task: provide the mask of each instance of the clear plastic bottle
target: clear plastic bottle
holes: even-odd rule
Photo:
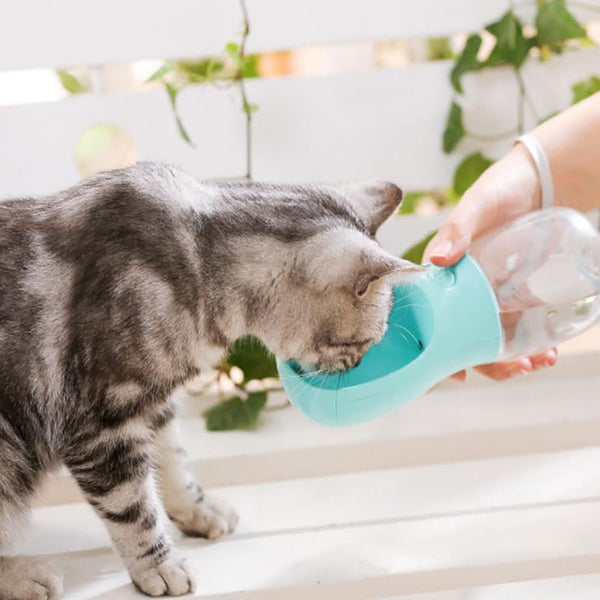
[[[548,349],[580,333],[592,325],[600,315],[600,235],[584,215],[572,209],[556,208],[525,215],[478,238],[469,249],[469,253],[482,268],[494,290],[498,302],[503,333],[502,349],[499,358],[503,360]]]

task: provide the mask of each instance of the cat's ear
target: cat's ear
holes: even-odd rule
[[[345,200],[365,224],[370,234],[374,235],[380,226],[398,207],[401,203],[403,194],[400,188],[393,183],[384,181],[370,181],[370,182],[347,184],[339,187],[340,192]]]
[[[368,252],[362,254],[359,266],[354,273],[353,286],[353,291],[356,296],[360,298],[365,296],[376,288],[387,279],[391,279],[400,280],[407,275],[423,271],[423,267],[414,264],[410,262],[394,256],[380,249],[378,252]]]

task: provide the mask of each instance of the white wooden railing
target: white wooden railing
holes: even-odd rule
[[[259,600],[302,598],[358,600],[389,597],[418,600],[456,600],[460,598],[597,599],[600,582],[600,410],[598,398],[600,355],[581,352],[600,348],[597,332],[585,341],[575,341],[555,371],[499,386],[475,378],[469,385],[446,384],[386,419],[360,427],[331,431],[320,429],[291,409],[265,413],[258,431],[209,434],[204,431],[198,398],[183,397],[183,426],[196,472],[237,506],[242,516],[239,533],[219,544],[181,541],[199,577],[198,598]],[[288,77],[248,80],[248,94],[259,107],[253,126],[254,177],[277,181],[332,181],[373,178],[391,179],[407,189],[447,187],[460,155],[443,155],[440,139],[451,95],[448,61],[416,62],[397,69],[371,69],[312,77]],[[138,158],[176,163],[202,178],[238,176],[245,171],[244,126],[235,92],[197,85],[182,92],[178,108],[198,147],[188,146],[178,135],[165,91],[150,85],[133,90],[83,94],[58,101],[0,107],[0,196],[49,193],[79,180],[73,152],[83,132],[98,122],[114,123],[133,137]],[[241,17],[237,0],[105,0],[101,2],[20,0],[0,21],[0,79],[8,71],[126,63],[134,60],[213,55],[238,33]],[[302,0],[247,0],[252,28],[248,50],[264,52],[303,46],[455,34],[477,30],[507,9],[506,0]],[[103,531],[65,474],[51,478],[34,514],[34,527],[14,551],[52,554],[65,573],[67,599],[137,598]],[[540,115],[568,106],[572,82],[600,71],[600,50],[591,48],[525,65],[524,77]],[[515,82],[510,70],[501,69],[465,77],[467,123],[477,131],[493,133],[511,128],[516,122]],[[391,219],[380,236],[385,245],[398,252],[435,227],[444,215]],[[496,156],[509,146],[508,139],[487,148]],[[577,10],[580,19],[589,20],[593,13]],[[530,7],[518,8],[526,19]]]

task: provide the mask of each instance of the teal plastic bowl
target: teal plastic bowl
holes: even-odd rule
[[[409,283],[396,287],[394,291],[395,296],[386,334],[380,343],[371,347],[358,367],[345,372],[311,376],[305,373],[295,361],[278,360],[278,369],[286,392],[292,403],[312,420],[327,426],[343,426],[361,423],[384,415],[422,394],[451,374],[474,365],[493,361],[501,351],[502,337],[497,300],[491,286],[475,261],[467,255],[458,264],[445,269],[429,265],[425,273]]]

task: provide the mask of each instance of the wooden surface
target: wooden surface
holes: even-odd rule
[[[568,598],[569,589],[590,599],[597,585],[600,560],[600,406],[597,401],[599,355],[571,356],[549,372],[497,386],[477,379],[465,386],[445,385],[378,422],[343,430],[326,430],[310,423],[291,408],[265,414],[258,431],[209,434],[193,416],[197,400],[183,396],[184,432],[196,472],[205,472],[205,480],[220,487],[213,492],[235,504],[242,518],[234,536],[215,543],[177,538],[180,549],[187,555],[199,585],[196,598],[263,600],[301,598],[359,600],[388,597],[418,599],[414,594],[432,593],[423,600],[455,600],[476,593],[487,599],[506,598],[513,588],[524,599]],[[85,504],[40,505],[34,512],[32,527],[13,553],[49,554],[65,573],[66,600],[137,598],[99,520]],[[547,579],[561,577],[557,589]],[[67,495],[62,501],[77,500]]]

